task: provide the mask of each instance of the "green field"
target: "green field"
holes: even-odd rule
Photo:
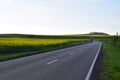
[[[104,47],[104,66],[105,70],[102,74],[101,78],[103,78],[100,80],[120,80],[120,41],[117,41],[118,45],[117,43],[117,46],[113,46],[112,40],[108,40],[103,42],[105,43]]]
[[[0,34],[0,38],[32,38],[45,39],[91,39],[89,38],[93,37],[97,39],[107,39],[111,38],[111,35],[97,34],[81,34],[67,35],[37,35],[23,34]]]

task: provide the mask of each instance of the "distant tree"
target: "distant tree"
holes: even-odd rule
[[[90,34],[97,34],[100,35],[98,34],[103,35],[109,35],[109,34],[102,32],[90,32]]]

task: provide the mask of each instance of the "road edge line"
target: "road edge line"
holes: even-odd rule
[[[101,43],[98,50],[96,55],[93,61],[88,73],[85,79],[86,80],[90,80],[93,70],[94,67],[99,54],[102,47],[102,43]]]

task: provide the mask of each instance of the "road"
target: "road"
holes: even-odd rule
[[[99,42],[92,42],[94,43],[89,43],[81,45],[68,48],[52,51],[44,53],[31,56],[21,58],[8,61],[2,62],[0,64],[0,80],[85,80],[86,77],[94,59],[100,47],[101,43]]]

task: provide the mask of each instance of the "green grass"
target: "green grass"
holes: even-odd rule
[[[105,45],[104,48],[105,46],[104,60],[105,71],[102,75],[101,77],[102,79],[100,80],[120,80],[120,47],[117,47],[112,45],[112,41],[110,39],[109,41],[105,41]]]
[[[2,56],[0,56],[0,62],[3,61],[14,59],[27,56],[36,54],[40,54],[42,52],[40,51],[33,51],[35,52],[30,52],[18,53],[11,54]]]
[[[120,41],[116,41],[115,46],[120,47]]]
[[[76,45],[83,44],[81,43],[85,41],[87,42],[90,40],[86,39],[46,39],[30,38],[0,38],[0,61],[3,61],[17,58],[26,56],[40,53],[49,51],[58,49],[63,48],[64,48]]]

